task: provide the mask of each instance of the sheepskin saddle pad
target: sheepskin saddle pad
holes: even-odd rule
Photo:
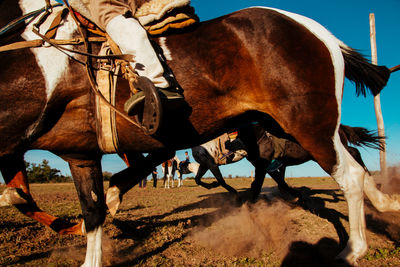
[[[194,8],[190,6],[190,0],[142,0],[140,5],[135,12],[134,16],[151,35],[160,35],[164,34],[193,25],[199,21],[198,17],[195,13]],[[78,13],[88,20],[93,21],[91,14],[88,8],[89,0],[69,0],[69,2],[74,9]],[[94,25],[91,22],[90,25]]]

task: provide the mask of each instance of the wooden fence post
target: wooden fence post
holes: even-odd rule
[[[375,18],[374,13],[369,13],[370,32],[371,54],[371,59],[373,64],[377,65],[377,56],[376,37],[375,22]],[[385,136],[384,128],[384,124],[382,112],[381,108],[380,93],[374,97],[374,105],[377,123],[378,129],[378,136]],[[383,146],[385,150],[380,152],[380,165],[381,173],[382,177],[387,178],[386,153],[386,142],[387,141],[383,140]]]

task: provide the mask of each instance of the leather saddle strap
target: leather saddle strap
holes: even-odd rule
[[[116,114],[114,110],[105,105],[97,95],[96,97],[96,118],[98,141],[100,147],[104,152],[109,153],[118,153],[119,146],[118,133],[116,127]],[[118,65],[114,73],[107,70],[101,69],[97,71],[97,87],[101,94],[106,98],[109,103],[115,106],[116,83],[118,71]],[[110,53],[109,46],[108,48],[104,43],[100,52],[105,55]]]

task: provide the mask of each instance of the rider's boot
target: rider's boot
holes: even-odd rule
[[[177,109],[185,100],[178,90],[177,86],[172,86],[163,75],[164,73],[164,69],[148,38],[147,33],[145,30],[137,20],[133,18],[127,18],[123,15],[119,15],[110,20],[106,27],[106,31],[114,42],[119,46],[122,53],[127,54],[135,55],[135,62],[131,63],[133,68],[136,70],[139,75],[149,78],[158,90],[164,109]],[[142,114],[145,96],[143,91],[140,91],[132,96],[125,104],[124,110],[130,115]]]

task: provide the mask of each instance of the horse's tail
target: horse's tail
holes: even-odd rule
[[[375,97],[386,85],[386,84],[390,76],[391,71],[387,67],[383,66],[378,66],[371,63],[362,55],[357,51],[341,43],[340,46],[344,59],[345,65],[345,76],[350,80],[355,83],[357,96],[361,94],[365,96],[366,94],[366,88],[368,88]]]
[[[346,141],[356,146],[363,146],[383,151],[384,150],[384,146],[383,142],[385,139],[385,137],[380,136],[375,132],[377,131],[371,131],[365,128],[359,127],[352,127],[341,124],[340,127],[340,131],[342,139],[342,142]],[[343,140],[343,137],[347,138],[345,139],[347,140]]]

